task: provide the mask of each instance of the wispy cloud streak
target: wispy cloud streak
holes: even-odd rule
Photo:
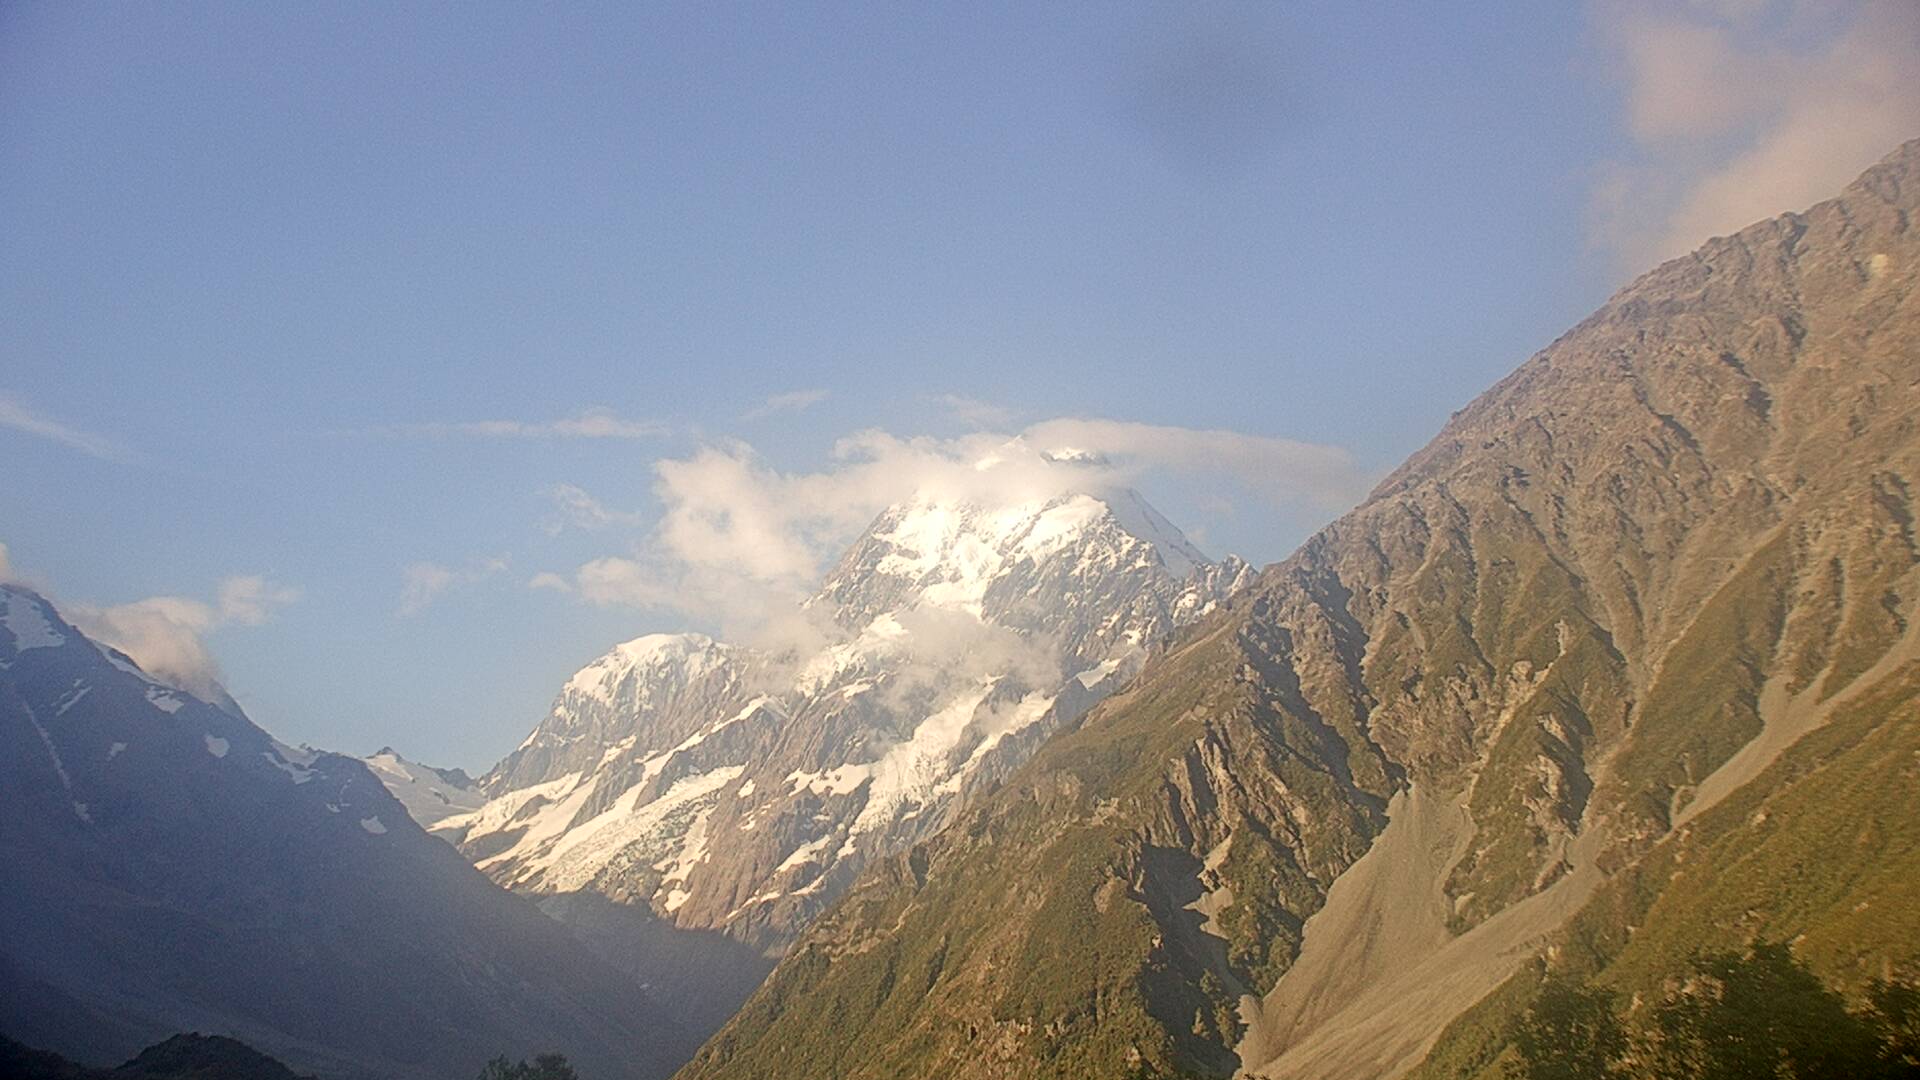
[[[622,418],[609,408],[594,407],[582,410],[564,418],[544,421],[505,419],[387,425],[356,430],[354,434],[393,437],[463,437],[521,439],[655,439],[671,435],[675,429],[670,425],[659,421]]]
[[[801,412],[827,399],[831,392],[825,389],[816,388],[799,390],[773,395],[742,415],[743,421],[753,421],[781,414]]]
[[[0,394],[0,427],[45,439],[103,460],[121,462],[128,461],[128,455],[112,441],[102,436],[67,425],[31,410],[10,395]]]
[[[445,592],[456,585],[476,583],[505,571],[510,563],[503,556],[471,559],[465,566],[456,568],[429,561],[412,563],[403,569],[403,587],[396,615],[403,618],[419,615],[429,607]]]

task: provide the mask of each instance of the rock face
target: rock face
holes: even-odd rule
[[[924,498],[888,509],[847,553],[806,608],[813,640],[785,650],[753,649],[691,634],[649,636],[621,645],[568,681],[547,719],[484,780],[491,799],[476,812],[442,821],[480,868],[511,888],[542,895],[592,894],[643,909],[684,929],[719,932],[775,955],[869,863],[936,831],[974,792],[997,783],[1056,729],[1072,721],[1135,671],[1151,644],[1206,612],[1251,575],[1240,560],[1209,561],[1133,493],[1122,491],[1104,498],[1076,493],[1003,507]]]
[[[597,959],[530,904],[495,887],[448,845],[425,834],[358,759],[283,747],[248,720],[150,678],[126,657],[83,637],[39,595],[0,585],[0,866],[0,1030],[82,1061],[114,1062],[175,1031],[229,1032],[301,1068],[333,1077],[467,1078],[498,1053],[564,1052],[598,1076],[663,1077],[692,1045],[634,981]]]
[[[1520,975],[1529,957],[1581,954],[1624,986],[1659,977],[1659,958],[1689,942],[1802,939],[1826,975],[1845,980],[1920,959],[1920,915],[1884,875],[1920,873],[1920,838],[1909,817],[1920,669],[1913,489],[1920,476],[1919,142],[1902,148],[1832,202],[1756,225],[1652,271],[1473,403],[1358,507],[1157,654],[1130,686],[1057,735],[1000,789],[900,856],[875,867],[795,944],[767,984],[681,1077],[1394,1076],[1417,1065],[1456,1014]],[[1502,1044],[1448,1034],[1471,1076]],[[1833,874],[1808,871],[1808,850],[1832,860]],[[1692,881],[1687,866],[1716,867],[1711,884]]]

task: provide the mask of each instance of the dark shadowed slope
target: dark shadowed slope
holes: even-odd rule
[[[446,844],[425,835],[359,760],[281,747],[249,721],[149,679],[125,657],[86,639],[32,591],[0,585],[0,866],[0,1031],[84,1061],[111,1064],[180,1029],[231,1033],[303,1069],[337,1076],[471,1078],[492,1055],[563,1051],[596,1077],[662,1077],[684,1056],[687,1041],[631,980],[604,965],[530,904],[497,888]]]
[[[224,1037],[182,1033],[150,1047],[115,1069],[98,1069],[82,1066],[52,1052],[37,1050],[0,1035],[0,1075],[12,1080],[313,1080],[289,1070],[285,1065],[235,1040]]]
[[[1885,868],[1906,868],[1905,834],[1869,810],[1910,806],[1916,568],[1912,489],[1920,480],[1920,234],[1920,142],[1903,147],[1831,202],[1747,228],[1651,272],[1472,404],[1371,496],[1193,631],[953,826],[867,877],[796,945],[768,983],[682,1073],[687,1080],[830,1077],[1388,1076],[1416,1065],[1449,1021],[1607,903],[1640,940],[1685,938],[1689,922],[1763,924],[1783,904],[1774,928],[1827,942],[1829,965],[1857,969],[1920,959],[1920,918],[1886,891]],[[1845,849],[1858,869],[1808,885],[1804,857],[1730,869],[1766,822],[1793,832],[1777,850]],[[1682,890],[1666,908],[1649,866],[1715,865],[1717,888]],[[1329,891],[1375,845],[1395,859]],[[1840,817],[1810,813],[1816,791],[1854,809]]]

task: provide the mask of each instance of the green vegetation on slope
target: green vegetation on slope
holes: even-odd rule
[[[1329,742],[1347,746],[1330,722],[1304,705],[1313,688],[1258,672],[1284,663],[1285,644],[1249,632],[1244,610],[1225,612],[1155,664],[1180,676],[1153,679],[1101,708],[1079,729],[1059,736],[992,799],[854,890],[799,946],[768,983],[686,1069],[682,1076],[887,1078],[917,1074],[1068,1078],[1226,1076],[1238,1065],[1228,1049],[1239,1038],[1238,994],[1268,988],[1295,953],[1301,924],[1322,899],[1325,883],[1363,850],[1384,805],[1325,764]],[[1210,887],[1247,899],[1230,905],[1211,934],[1193,904]],[[1290,815],[1281,789],[1343,811],[1303,822]],[[1228,791],[1218,785],[1237,775],[1263,778],[1266,789]],[[1221,857],[1209,868],[1194,853],[1218,849]]]
[[[1857,1001],[1876,980],[1920,966],[1920,835],[1911,800],[1888,794],[1914,791],[1920,772],[1920,663],[1892,672],[1840,707],[1825,726],[1802,739],[1767,770],[1608,882],[1561,936],[1551,953],[1554,977],[1582,981],[1625,997],[1654,995],[1702,949],[1736,954],[1759,942],[1791,942],[1793,958]],[[1538,968],[1517,975],[1450,1025],[1416,1076],[1428,1080],[1498,1075],[1524,1015],[1546,983]]]
[[[1920,1019],[1920,992],[1911,982],[1874,980],[1856,1007],[1808,971],[1783,944],[1761,943],[1743,953],[1699,953],[1666,980],[1657,996],[1628,1003],[1600,987],[1559,978],[1547,980],[1514,1028],[1513,1050],[1501,1071],[1508,1080],[1742,1080],[1766,1076],[1782,1080],[1900,1080],[1920,1076],[1920,1044],[1914,1030]]]
[[[1760,696],[1786,616],[1791,550],[1783,532],[1755,553],[1712,597],[1663,660],[1661,670],[1639,711],[1641,719],[1633,738],[1615,761],[1614,780],[1606,794],[1626,821],[1627,840],[1642,841],[1665,832],[1676,792],[1700,782],[1761,730]]]

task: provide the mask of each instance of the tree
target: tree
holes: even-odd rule
[[[1891,982],[1875,979],[1867,992],[1868,1005],[1864,1020],[1880,1044],[1880,1059],[1885,1075],[1892,1077],[1920,1077],[1920,987],[1910,982]]]
[[[1697,956],[1684,977],[1672,983],[1666,997],[1652,1009],[1634,1044],[1638,1068],[1656,1077],[1688,1077],[1703,1080],[1744,1080],[1761,1077],[1801,1080],[1880,1075],[1880,1040],[1865,1021],[1848,1011],[1845,1000],[1800,964],[1785,945],[1762,943],[1746,954],[1714,953]]]
[[[1507,1070],[1514,1080],[1606,1080],[1618,1074],[1616,1066],[1630,1044],[1615,1014],[1612,993],[1562,977],[1549,977],[1514,1033],[1514,1046],[1520,1058]]]
[[[536,1056],[531,1064],[524,1060],[514,1064],[504,1055],[494,1058],[483,1069],[477,1080],[578,1080],[577,1073],[563,1055],[550,1053]]]

